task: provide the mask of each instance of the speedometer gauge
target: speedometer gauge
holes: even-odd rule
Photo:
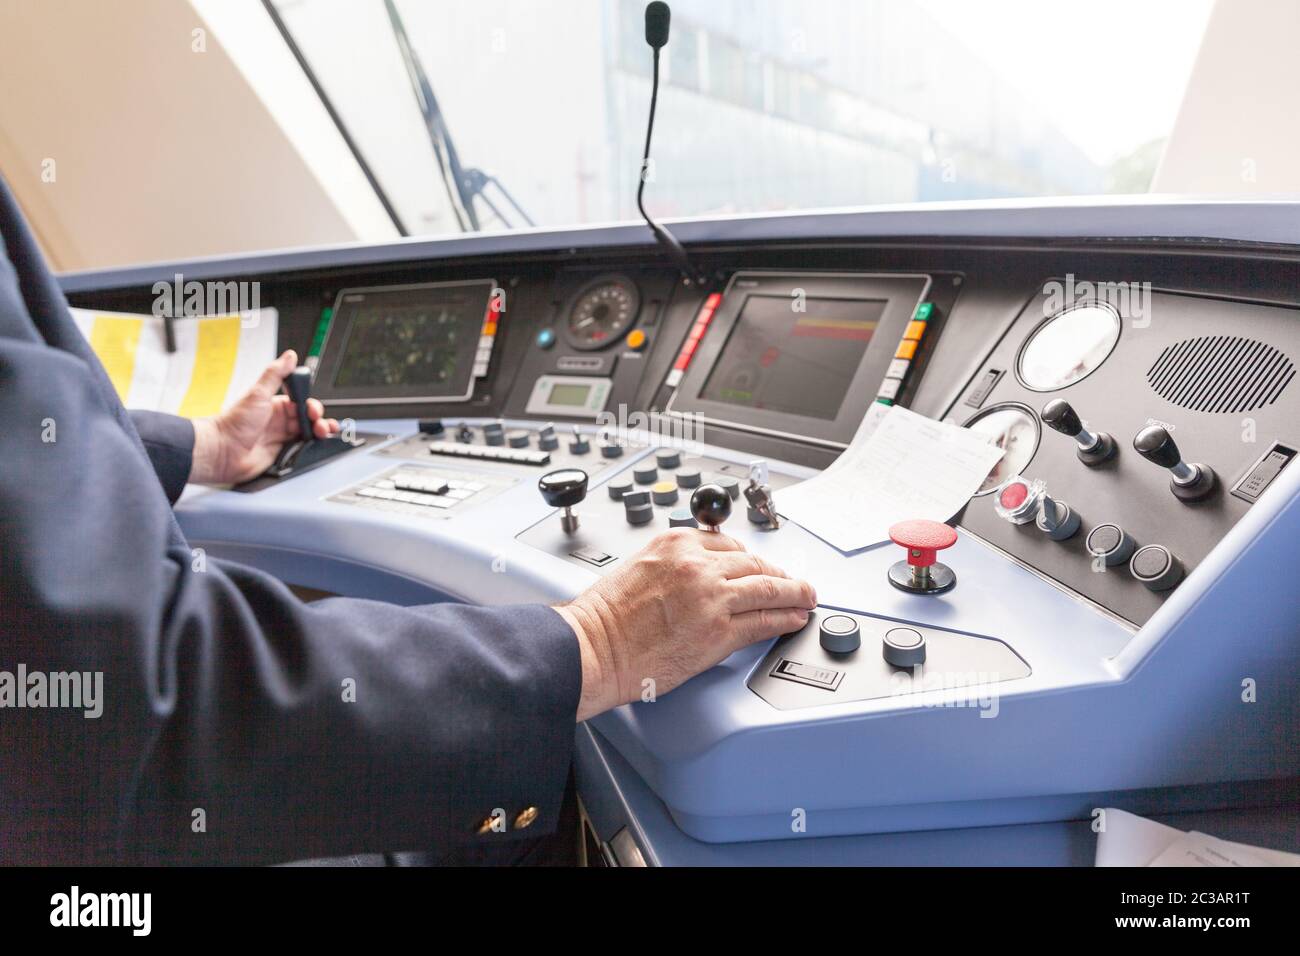
[[[966,427],[981,435],[1004,451],[1003,456],[990,472],[975,494],[982,495],[993,491],[1011,477],[1022,472],[1028,466],[1036,451],[1040,435],[1038,419],[1030,409],[1017,404],[1003,404],[991,407],[979,413],[966,423]]]
[[[577,349],[592,350],[605,347],[617,341],[628,331],[636,320],[640,297],[636,285],[625,276],[607,276],[596,279],[581,290],[572,302],[564,327],[569,344]]]

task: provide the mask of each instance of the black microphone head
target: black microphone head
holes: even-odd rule
[[[657,50],[664,46],[668,43],[671,14],[668,4],[659,0],[655,0],[647,5],[645,12],[645,36],[647,44]]]

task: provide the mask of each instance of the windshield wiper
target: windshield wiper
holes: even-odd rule
[[[481,227],[474,201],[479,198],[506,228],[516,228],[514,224],[486,194],[487,187],[493,184],[528,226],[536,224],[496,177],[476,168],[463,167],[433,90],[414,50],[394,0],[385,0],[385,5],[418,107],[424,120],[433,153],[454,211],[462,231],[479,231]]]

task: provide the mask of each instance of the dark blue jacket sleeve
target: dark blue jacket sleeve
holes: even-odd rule
[[[576,637],[558,614],[543,606],[476,608],[448,605],[407,608],[344,598],[305,604],[267,574],[193,554],[177,527],[149,459],[102,371],[75,330],[28,234],[13,227],[17,209],[0,188],[0,224],[8,257],[0,256],[0,751],[0,863],[270,862],[362,852],[443,849],[464,841],[506,840],[543,833],[555,824],[570,763],[581,675]],[[517,831],[513,821],[530,806],[538,810],[534,825]],[[480,825],[494,816],[507,822],[505,834]]]
[[[440,848],[462,841],[511,839],[514,817],[530,806],[541,812],[524,836],[544,833],[557,814],[570,760],[581,677],[576,639],[556,612],[541,606],[481,608],[447,605],[407,608],[345,598],[305,605],[274,579],[247,568],[207,560],[169,542],[169,508],[150,467],[90,389],[83,361],[45,346],[0,337],[0,463],[0,672],[102,675],[101,714],[89,708],[7,707],[0,711],[0,858],[5,862],[267,862],[359,852]],[[496,810],[508,832],[476,833]],[[57,440],[41,440],[46,420],[57,422]]]
[[[193,423],[188,419],[163,413],[141,410],[129,410],[130,418],[140,436],[149,459],[169,502],[174,504],[183,491],[191,471],[195,438]]]

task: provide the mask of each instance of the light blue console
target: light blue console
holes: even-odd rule
[[[1086,819],[1099,804],[1162,812],[1274,800],[1279,784],[1300,775],[1294,728],[1300,725],[1300,604],[1289,590],[1300,558],[1300,470],[1288,468],[1140,630],[1122,623],[965,532],[945,555],[960,584],[945,596],[911,596],[888,585],[885,572],[898,556],[892,544],[845,556],[791,523],[766,532],[737,517],[725,528],[758,554],[815,584],[822,607],[996,638],[1024,659],[1028,674],[979,688],[943,688],[793,710],[775,708],[746,683],[771,643],[744,650],[655,702],[623,706],[578,729],[580,794],[616,828],[630,827],[647,857],[685,840],[750,845],[731,855],[681,856],[680,862],[813,861],[806,853],[781,847],[839,837],[862,848],[861,835],[943,830],[1006,826]],[[509,483],[481,505],[429,518],[355,507],[328,499],[393,467],[383,450],[416,430],[414,421],[363,422],[364,430],[390,435],[316,470],[256,493],[189,488],[176,512],[193,546],[261,567],[300,587],[408,603],[449,599],[477,603],[562,602],[592,583],[599,572],[531,546],[519,535],[558,516],[538,496],[535,471],[511,469]],[[640,447],[593,479],[584,529],[600,534],[605,481],[653,453]],[[1046,838],[1056,851],[1023,856],[1039,863],[1074,861],[1078,845]],[[743,465],[747,456],[724,448],[693,446],[685,451]],[[773,471],[796,479],[813,473],[805,467],[772,462]]]

